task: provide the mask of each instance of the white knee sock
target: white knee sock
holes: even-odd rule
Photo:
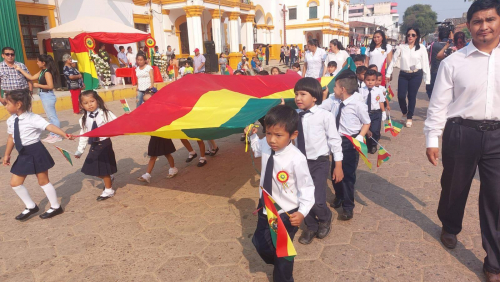
[[[21,199],[26,206],[27,208],[32,209],[37,205],[32,201],[28,191],[25,186],[21,185],[20,186],[12,187],[13,189],[16,193]]]
[[[51,208],[56,209],[60,207],[57,196],[56,191],[53,185],[49,182],[49,183],[41,187],[44,191],[51,205]]]

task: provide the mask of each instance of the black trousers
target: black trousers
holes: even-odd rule
[[[426,85],[426,92],[428,96],[429,100],[431,97],[434,86],[437,75],[437,71],[436,73],[431,73],[431,83],[428,85]]]
[[[375,110],[369,112],[369,116],[371,120],[370,126],[369,130],[371,131],[373,136],[371,137],[374,139],[378,142],[380,140],[381,134],[381,124],[382,114],[381,110]],[[366,138],[366,143],[368,148],[377,147],[377,144],[370,138]]]
[[[273,264],[274,266],[273,274],[275,282],[293,282],[293,268],[294,260],[290,261],[284,258],[278,258],[276,255],[276,250],[273,244],[269,227],[267,216],[263,214],[261,209],[258,214],[258,218],[257,227],[253,236],[252,241],[258,253],[267,264]],[[291,225],[288,215],[283,212],[280,216],[291,239],[293,241],[295,235],[299,228]],[[290,214],[296,212],[297,208],[287,212]]]
[[[342,136],[342,145],[343,157],[342,166],[344,177],[342,181],[338,183],[332,181],[335,192],[336,197],[344,200],[342,205],[344,210],[352,211],[355,205],[354,202],[354,187],[356,180],[356,170],[358,165],[359,159],[359,154],[356,150],[351,142],[344,136]],[[335,167],[335,162],[333,162],[331,171],[332,175]]]
[[[326,222],[331,220],[332,212],[328,207],[326,201],[327,179],[332,177],[328,177],[330,164],[328,156],[323,156],[315,160],[307,160],[310,173],[312,177],[315,188],[315,204],[311,209],[309,213],[304,220],[308,230],[317,231],[319,222]]]
[[[480,178],[479,211],[482,243],[487,255],[484,262],[484,268],[490,273],[500,273],[500,150],[500,130],[483,132],[448,121],[444,129],[442,145],[443,174],[441,180],[442,190],[437,213],[443,225],[444,230],[452,234],[458,234],[461,230],[464,211],[472,180],[478,167]]]
[[[401,70],[398,80],[398,101],[402,114],[407,114],[407,119],[412,119],[414,112],[416,103],[416,99],[418,92],[420,86],[423,78],[423,72],[424,71],[420,70],[414,73],[406,73]],[[408,96],[408,103],[405,101]]]

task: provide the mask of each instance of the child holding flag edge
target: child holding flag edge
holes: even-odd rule
[[[298,136],[297,128],[300,116],[291,107],[284,105],[278,105],[270,110],[265,117],[266,137],[260,140],[256,133],[258,128],[252,127],[250,134],[251,146],[256,158],[262,156],[262,165],[260,185],[267,193],[260,191],[260,200],[257,226],[252,241],[261,258],[268,264],[274,264],[273,280],[277,282],[284,282],[293,281],[293,253],[283,251],[284,247],[289,249],[287,244],[281,245],[273,242],[273,234],[283,238],[283,232],[275,222],[268,219],[264,195],[271,195],[278,206],[282,208],[278,212],[280,219],[284,226],[292,242],[301,223],[314,205],[314,194],[315,190],[308,166],[306,157],[290,142]],[[247,126],[245,133],[249,130]],[[286,213],[290,214],[290,218]]]
[[[343,180],[337,183],[332,181],[336,196],[333,203],[334,208],[343,207],[343,212],[339,217],[343,220],[349,220],[353,217],[354,201],[354,187],[356,180],[356,171],[358,164],[360,155],[351,140],[354,138],[365,148],[363,141],[366,134],[370,126],[370,119],[368,115],[367,105],[362,100],[362,96],[356,92],[358,88],[358,81],[355,73],[349,70],[345,70],[337,76],[334,90],[335,96],[328,98],[319,107],[332,112],[335,118],[337,129],[342,139],[342,151],[343,155],[342,168],[344,176]],[[332,172],[335,168],[335,161],[332,165]]]

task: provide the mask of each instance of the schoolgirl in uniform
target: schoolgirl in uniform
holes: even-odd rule
[[[148,147],[148,155],[150,158],[148,165],[147,172],[137,179],[140,181],[150,183],[151,179],[151,173],[154,167],[156,161],[159,156],[165,156],[169,162],[170,168],[168,173],[167,178],[171,178],[175,176],[178,172],[178,170],[175,166],[174,159],[171,154],[175,152],[176,149],[171,139],[168,139],[155,136],[151,136]],[[153,94],[149,91],[147,91],[143,98],[145,103],[151,98]]]
[[[114,191],[112,187],[113,174],[117,172],[117,168],[115,156],[112,146],[111,138],[103,137],[80,137],[79,146],[74,156],[79,159],[89,144],[91,147],[81,171],[86,175],[95,176],[103,179],[105,188],[103,192],[97,199],[97,201],[102,201],[114,196]],[[79,101],[84,113],[79,122],[82,129],[79,135],[82,135],[107,123],[117,118],[112,112],[107,109],[101,97],[93,90],[88,90],[81,93]]]
[[[11,169],[12,177],[10,183],[13,189],[26,206],[26,209],[16,217],[16,220],[26,220],[32,215],[38,212],[39,208],[32,200],[27,189],[23,184],[28,175],[36,175],[40,186],[44,191],[51,205],[50,209],[40,215],[40,218],[45,219],[53,217],[64,212],[59,203],[55,188],[50,182],[48,176],[48,170],[54,166],[54,162],[50,154],[40,140],[40,135],[44,130],[69,138],[70,136],[56,126],[51,124],[41,117],[31,112],[31,104],[32,98],[27,89],[23,90],[14,90],[6,94],[6,109],[12,115],[7,121],[8,131],[8,137],[5,154],[3,161],[4,166],[10,165],[11,152],[15,147],[19,154]]]

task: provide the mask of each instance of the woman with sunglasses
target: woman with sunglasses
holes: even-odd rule
[[[411,127],[416,103],[416,97],[423,78],[425,78],[425,83],[430,85],[430,70],[428,58],[428,54],[425,47],[420,45],[420,31],[416,28],[409,28],[406,33],[406,37],[405,44],[401,44],[395,53],[393,60],[389,66],[386,75],[387,82],[390,82],[390,78],[393,71],[394,66],[393,62],[400,59],[400,73],[398,81],[398,100],[403,116],[403,121],[406,117],[406,127]],[[408,105],[406,100],[408,96]]]

